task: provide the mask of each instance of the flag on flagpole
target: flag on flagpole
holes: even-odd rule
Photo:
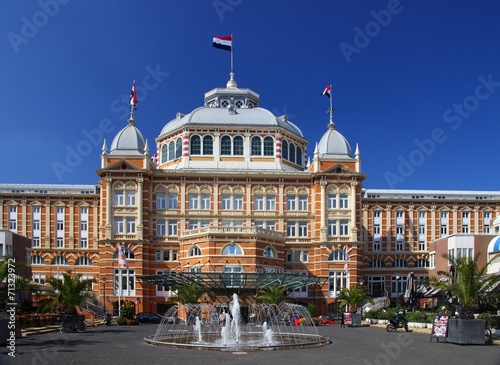
[[[348,259],[347,244],[344,249],[344,255],[345,259],[344,266],[344,272],[347,273],[348,269]]]
[[[138,103],[137,95],[136,90],[135,81],[134,79],[132,86],[131,94],[130,99],[130,106],[134,108],[136,108],[136,106]]]
[[[128,263],[127,263],[123,249],[120,244],[121,243],[117,243],[118,255],[118,264],[119,268],[128,268]]]
[[[225,50],[231,51],[232,49],[232,35],[228,36],[214,36],[213,39],[213,47]]]
[[[331,96],[331,85],[328,85],[324,90],[321,95],[324,95],[330,98]]]

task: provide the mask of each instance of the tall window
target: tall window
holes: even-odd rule
[[[176,236],[178,233],[178,229],[177,220],[169,220],[168,223],[168,235],[171,236]]]
[[[168,160],[170,160],[170,161],[175,159],[175,145],[174,141],[172,141],[169,143],[168,150]]]
[[[264,156],[274,156],[274,142],[273,138],[268,136],[264,138]]]
[[[274,195],[267,195],[266,198],[266,210],[271,211],[276,210],[276,196]]]
[[[288,211],[292,211],[296,210],[296,195],[287,195],[287,209]]]
[[[328,220],[328,236],[336,236],[337,234],[337,220]]]
[[[264,196],[259,194],[254,196],[254,210],[264,210]]]
[[[346,194],[340,194],[340,200],[339,198],[340,207],[341,209],[345,209],[349,208],[348,199],[348,195]]]
[[[260,137],[258,136],[254,136],[251,140],[251,155],[254,156],[258,156],[262,155],[262,142]]]
[[[210,194],[203,193],[202,195],[201,193],[201,209],[204,210],[210,210]]]
[[[348,236],[349,234],[349,221],[347,220],[340,220],[340,235],[343,236]]]
[[[342,288],[347,287],[348,279],[347,273],[346,273],[342,271],[330,271],[329,274],[328,280],[329,286],[329,296],[332,297],[336,297]]]
[[[335,209],[337,205],[337,200],[336,202],[337,195],[335,194],[328,194],[327,197],[327,208],[330,209]]]
[[[156,209],[165,209],[166,207],[166,194],[164,193],[157,193],[156,196]]]
[[[169,193],[168,196],[168,209],[178,209],[178,197],[177,193]]]
[[[243,137],[239,136],[235,136],[233,140],[233,155],[243,156]]]
[[[201,140],[200,136],[196,135],[192,135],[190,141],[190,154],[193,155],[201,155]]]
[[[156,223],[156,235],[159,236],[165,236],[166,232],[166,227],[165,220],[163,219],[159,219]]]
[[[306,221],[303,221],[299,222],[298,236],[301,237],[307,237],[308,235],[308,226]]]
[[[135,296],[135,270],[125,269],[114,269],[114,295],[127,296]]]
[[[290,159],[287,157],[289,156],[288,151],[288,142],[286,140],[282,140],[282,158],[286,160]]]
[[[213,137],[209,135],[203,137],[203,155],[213,155]]]
[[[189,209],[193,210],[197,210],[199,205],[199,195],[196,193],[190,193],[189,196]]]
[[[230,155],[232,154],[231,143],[231,138],[228,136],[223,136],[221,139],[221,155]]]
[[[306,195],[299,195],[299,210],[302,211],[307,211],[308,209],[308,196]]]

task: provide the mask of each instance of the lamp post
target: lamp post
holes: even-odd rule
[[[399,283],[400,277],[398,274],[396,277],[396,311],[398,311],[399,305]]]
[[[106,285],[105,287],[106,282],[106,278],[104,276],[101,281],[103,285],[103,302],[104,312],[106,312]]]

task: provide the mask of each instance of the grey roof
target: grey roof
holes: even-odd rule
[[[129,118],[128,125],[118,132],[114,138],[110,147],[110,154],[129,155],[143,155],[145,146],[145,141],[140,131],[136,128],[135,124],[135,120]]]
[[[187,125],[215,125],[219,126],[272,127],[280,127],[298,136],[303,138],[303,134],[299,128],[287,120],[286,116],[277,117],[269,111],[263,108],[246,108],[236,109],[235,113],[231,114],[228,108],[221,108],[201,107],[194,110],[190,113],[175,119],[166,124],[161,131],[160,136],[169,134]]]
[[[346,157],[353,158],[353,156],[350,145],[344,136],[335,129],[335,124],[330,122],[327,132],[323,136],[320,141],[318,145],[318,151],[320,156],[325,157]]]

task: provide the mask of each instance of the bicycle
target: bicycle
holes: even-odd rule
[[[71,332],[77,331],[77,332],[81,333],[85,332],[87,328],[87,324],[83,315],[67,315],[63,317],[63,321],[61,324],[60,332],[62,333]]]

